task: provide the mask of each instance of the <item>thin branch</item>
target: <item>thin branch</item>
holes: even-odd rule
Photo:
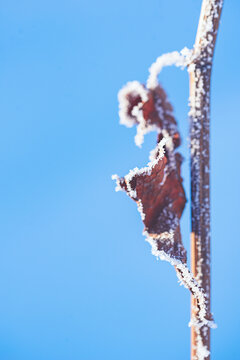
[[[191,141],[191,212],[192,222],[191,245],[191,265],[193,274],[206,293],[207,309],[210,317],[210,220],[209,165],[210,105],[210,87],[213,56],[223,1],[224,0],[203,0],[202,7],[196,39],[194,47],[194,61],[189,65],[188,69],[190,77],[190,109],[191,127],[190,131]],[[201,327],[192,326],[191,354],[191,360],[210,359],[210,328],[205,325]],[[199,311],[196,305],[196,300],[192,297],[192,320],[199,318]]]

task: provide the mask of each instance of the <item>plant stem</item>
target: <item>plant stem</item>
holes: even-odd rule
[[[191,242],[191,266],[193,274],[206,293],[207,310],[210,317],[210,200],[209,185],[210,169],[209,165],[210,155],[209,149],[210,121],[210,88],[212,64],[213,56],[223,0],[203,0],[196,39],[194,47],[195,60],[190,64],[188,69],[190,78],[190,113],[191,125],[190,129],[191,147],[191,219],[192,223]],[[197,327],[192,325],[191,336],[191,360],[210,359],[210,328],[207,326]],[[196,301],[192,297],[191,310],[191,317],[197,319],[199,310],[196,306]]]

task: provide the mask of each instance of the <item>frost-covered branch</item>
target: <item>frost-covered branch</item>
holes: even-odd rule
[[[192,51],[185,47],[185,48],[180,51],[181,52],[175,51],[170,53],[166,53],[157,58],[157,60],[153,63],[149,69],[149,76],[147,82],[147,88],[149,89],[153,89],[157,87],[158,85],[158,76],[164,67],[169,66],[175,65],[175,66],[183,68],[187,66],[191,60],[192,52]]]
[[[209,167],[209,139],[210,117],[210,85],[213,56],[223,1],[224,0],[203,0],[202,7],[196,39],[194,47],[194,60],[189,64],[188,69],[190,77],[190,111],[191,127],[190,131],[191,143],[191,208],[192,224],[191,245],[192,271],[197,281],[205,291],[206,295],[206,306],[210,314],[210,209],[209,176],[210,172]],[[206,326],[199,328],[193,325],[192,330],[192,360],[210,359],[210,329]],[[199,311],[196,307],[196,301],[193,297],[192,302],[192,320],[199,318]]]
[[[191,291],[192,297],[192,307],[190,326],[192,326],[192,360],[199,360],[210,359],[210,328],[214,327],[210,310],[210,209],[209,186],[209,141],[210,83],[213,55],[223,0],[203,0],[196,40],[193,50],[185,48],[180,52],[175,51],[171,53],[161,55],[152,65],[149,69],[149,77],[145,86],[136,81],[130,82],[119,91],[119,109],[120,123],[128,127],[137,126],[137,133],[135,137],[136,145],[141,146],[145,134],[154,130],[158,135],[156,148],[151,152],[149,164],[141,169],[135,168],[122,178],[114,174],[113,178],[117,184],[116,190],[124,190],[136,202],[145,227],[144,234],[152,247],[152,253],[162,260],[166,260],[174,266],[181,283]],[[191,151],[191,205],[192,225],[191,244],[192,254],[191,258],[192,272],[187,267],[186,251],[182,242],[180,228],[180,220],[186,201],[180,171],[182,156],[175,150],[180,144],[180,138],[172,107],[168,100],[165,92],[158,81],[158,75],[164,67],[173,65],[183,68],[187,66],[190,77],[190,85]]]

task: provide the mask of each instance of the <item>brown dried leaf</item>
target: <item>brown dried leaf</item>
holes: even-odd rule
[[[179,222],[185,205],[186,200],[181,178],[180,173],[181,158],[180,154],[175,154],[176,168],[171,167],[166,156],[158,156],[153,167],[149,166],[143,171],[140,169],[121,179],[119,184],[123,190],[125,190],[132,199],[137,202],[142,213],[143,222],[145,226],[145,231],[152,240],[156,242],[157,250],[166,252],[168,255],[186,263],[186,252],[182,244],[180,230],[180,226]]]

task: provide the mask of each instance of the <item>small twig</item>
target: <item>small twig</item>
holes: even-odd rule
[[[209,173],[209,136],[210,114],[210,87],[213,56],[223,1],[224,0],[203,0],[202,7],[196,39],[194,49],[195,60],[189,65],[188,69],[190,77],[190,109],[191,127],[190,131],[191,141],[191,210],[192,222],[191,245],[191,265],[192,271],[196,279],[205,292],[207,297],[207,309],[210,316],[210,214]],[[207,325],[200,328],[192,325],[191,356],[192,360],[210,359],[210,329]],[[196,306],[196,300],[192,297],[192,319],[198,319],[198,310]]]

